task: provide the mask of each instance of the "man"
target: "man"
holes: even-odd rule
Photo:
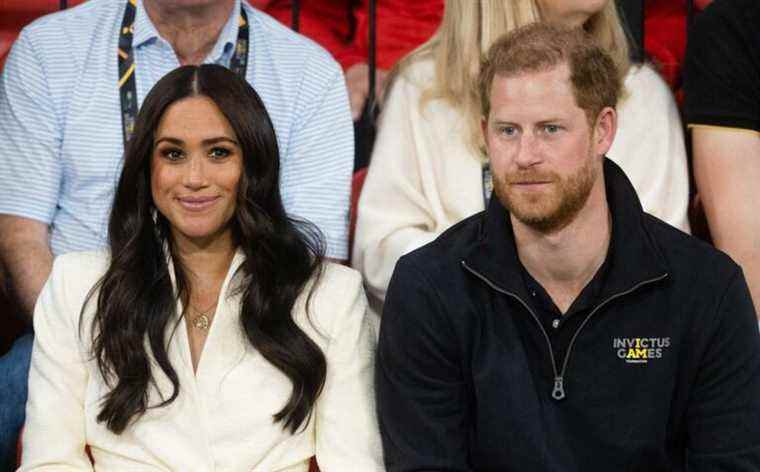
[[[228,66],[246,78],[261,95],[276,129],[281,157],[281,192],[287,212],[314,222],[326,236],[328,257],[347,259],[347,222],[353,155],[352,123],[343,76],[339,66],[324,50],[239,0],[91,0],[73,9],[44,17],[24,29],[9,56],[0,81],[0,257],[25,310],[30,316],[36,299],[50,271],[55,254],[98,247],[105,241],[107,217],[120,170],[123,148],[140,104],[155,81],[181,64],[216,63]],[[0,429],[15,432],[23,418],[26,376],[7,378],[5,372],[19,363],[18,352],[12,366],[0,366],[0,385],[10,381],[21,388],[0,390],[15,392],[13,396],[0,398],[0,410],[7,407],[20,412],[15,421],[4,421]]]
[[[717,0],[697,17],[689,38],[684,71],[685,85],[685,110],[686,120],[691,132],[694,172],[698,194],[706,216],[711,236],[716,246],[731,255],[744,269],[756,310],[760,311],[760,211],[760,117],[760,3],[755,0]]]
[[[454,226],[434,242],[400,259],[388,290],[378,349],[377,393],[386,464],[390,471],[434,470],[465,471],[760,470],[760,337],[741,269],[726,256],[643,212],[633,187],[619,167],[604,157],[617,131],[615,105],[622,90],[612,61],[583,31],[538,24],[519,29],[493,44],[480,74],[484,136],[496,186],[488,209]]]

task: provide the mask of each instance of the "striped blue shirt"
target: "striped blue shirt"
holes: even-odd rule
[[[119,31],[126,3],[118,0],[90,0],[75,8],[41,18],[25,28],[12,49],[0,79],[0,213],[20,216],[45,222],[51,226],[50,246],[54,254],[95,248],[105,244],[108,216],[121,169],[123,149],[118,81],[117,50]],[[339,66],[323,49],[246,4],[250,25],[250,41],[247,78],[260,95],[274,123],[281,155],[280,185],[285,209],[292,215],[314,222],[325,235],[328,257],[347,259],[348,214],[353,156],[353,130],[343,76]],[[160,36],[138,0],[133,39],[136,68],[136,85],[139,105],[155,82],[180,64],[170,44]],[[204,62],[228,65],[237,39],[240,4],[238,0],[213,49]]]

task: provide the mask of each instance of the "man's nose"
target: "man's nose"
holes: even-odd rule
[[[521,137],[515,161],[520,168],[527,168],[541,162],[540,144],[536,136],[531,133],[526,133]]]

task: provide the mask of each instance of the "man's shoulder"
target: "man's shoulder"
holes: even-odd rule
[[[644,222],[648,234],[652,237],[673,275],[682,274],[692,276],[700,274],[707,274],[716,279],[727,279],[738,272],[740,268],[730,256],[704,241],[694,236],[690,235],[651,215],[645,213]]]
[[[74,77],[85,69],[89,58],[102,56],[103,46],[116,42],[116,37],[124,8],[122,2],[111,0],[90,0],[75,7],[40,17],[22,29],[9,59],[11,69],[15,64],[23,69],[33,62],[39,65],[49,80],[60,80]],[[104,62],[109,57],[103,57]]]
[[[23,28],[21,34],[33,40],[37,39],[44,40],[53,36],[64,43],[57,46],[67,45],[74,46],[87,46],[77,42],[79,38],[86,37],[96,38],[105,34],[104,27],[114,24],[114,20],[119,18],[123,10],[122,2],[111,0],[90,0],[74,7],[42,16]]]
[[[265,45],[264,50],[268,51],[277,62],[283,62],[297,64],[302,68],[307,68],[327,71],[334,74],[341,69],[332,56],[323,48],[311,39],[297,33],[265,13],[246,4],[245,7],[251,24],[252,38],[255,49],[257,40]]]

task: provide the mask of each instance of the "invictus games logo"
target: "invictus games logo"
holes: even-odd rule
[[[626,363],[645,364],[649,362],[649,360],[662,358],[664,350],[670,347],[670,337],[660,338],[650,337],[652,338],[613,338],[613,347],[616,351],[617,356],[621,359],[624,359]]]

